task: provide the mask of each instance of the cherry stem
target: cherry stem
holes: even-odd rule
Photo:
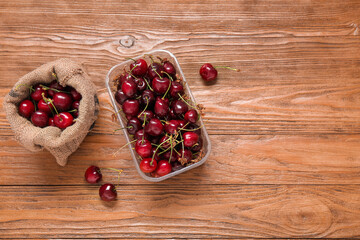
[[[171,147],[170,151],[169,164],[171,161],[171,159],[174,147],[173,144],[172,136],[170,136],[170,140],[171,138],[170,143],[170,147]]]
[[[144,78],[145,81],[150,90],[153,91],[153,90],[148,81],[147,82],[147,78]]]
[[[130,70],[130,74],[134,77],[132,74],[132,72],[134,69],[135,68],[138,66],[136,65]]]
[[[67,111],[70,113],[79,111],[77,109],[72,109],[74,110]]]
[[[167,140],[159,144],[155,150],[153,154],[152,159],[150,163],[152,166],[154,158],[157,151],[160,147],[162,145],[170,140],[172,138],[168,138]]]
[[[242,70],[238,69],[225,66],[214,66],[214,68],[223,68],[235,71],[239,72]]]
[[[142,116],[140,115],[143,114],[146,110],[148,106],[149,102],[149,98],[148,97],[146,99],[147,101],[146,105],[144,109],[138,116],[138,117]],[[146,115],[147,114],[145,114],[144,119]]]
[[[182,128],[182,130],[189,131],[195,131],[200,129],[204,126],[202,124],[200,127],[193,129],[186,129]]]
[[[191,105],[179,94],[181,93],[178,93],[179,98],[190,107],[195,109],[198,110],[198,108]]]
[[[30,89],[33,87],[28,85],[24,83],[22,84],[18,84],[15,88],[15,90],[18,90],[19,87],[24,86],[28,87]]]
[[[44,94],[45,93],[42,93],[42,97],[46,104],[48,105],[49,102],[53,107],[57,115],[59,115],[58,111],[57,110],[51,99],[46,98]],[[54,113],[51,107],[49,107],[53,115],[54,115]],[[59,116],[60,118],[60,120],[62,120],[60,116]]]
[[[60,90],[48,87],[41,84],[39,85],[41,86],[43,90],[52,90],[56,92],[60,92],[67,93],[69,94],[70,92]]]
[[[181,133],[180,136],[180,137],[182,145],[182,158],[184,158],[184,143],[183,138]]]
[[[170,82],[166,92],[165,93],[162,98],[164,100],[165,97],[169,91],[171,87],[171,82]]]
[[[154,72],[158,75],[160,79],[162,79],[161,75],[158,73],[153,65],[151,65],[152,68]]]
[[[166,74],[171,80],[172,81],[174,81],[170,74],[166,73],[168,72],[162,71],[161,72]]]
[[[189,123],[188,121],[183,127],[178,129],[180,131],[185,129],[185,128]],[[180,135],[181,135],[181,134],[180,133]]]
[[[130,142],[129,142],[116,151],[113,155],[113,156],[117,156],[116,155],[119,151],[125,147],[130,144],[132,144],[132,143],[137,141],[137,139],[134,140]]]
[[[132,126],[126,126],[128,127],[120,128],[113,130],[113,132],[115,132],[123,129],[132,128]]]
[[[131,60],[135,62],[136,62],[136,60],[132,58],[125,58],[125,60]]]

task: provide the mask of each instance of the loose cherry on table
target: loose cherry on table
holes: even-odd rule
[[[208,82],[213,81],[217,78],[218,72],[216,68],[224,68],[232,70],[239,72],[241,70],[225,66],[215,66],[215,68],[212,64],[208,63],[205,63],[207,64],[202,65],[199,71],[200,74],[203,79],[203,80],[208,81]]]
[[[112,201],[116,200],[117,196],[117,192],[115,187],[114,185],[109,183],[106,183],[102,185],[99,190],[99,194],[100,198],[104,201]]]
[[[102,174],[99,167],[91,165],[86,171],[85,174],[85,178],[87,182],[92,184],[97,183],[102,179]]]

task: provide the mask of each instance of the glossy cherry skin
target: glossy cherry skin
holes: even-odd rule
[[[179,124],[179,127],[182,128],[185,126],[186,122],[185,120],[177,120]]]
[[[152,159],[153,158],[144,158],[140,163],[139,168],[140,166],[141,171],[145,173],[150,173],[155,171],[157,167],[157,161]]]
[[[58,81],[54,80],[54,81],[50,83],[49,88],[52,88],[46,91],[48,91],[48,95],[52,97],[54,96],[54,94],[58,91],[51,90],[54,89],[61,91],[64,91],[65,89],[64,87],[60,85]]]
[[[31,98],[37,102],[41,100],[42,98],[43,100],[43,94],[45,98],[46,97],[48,96],[48,92],[41,87],[40,84],[39,84],[34,87],[34,89],[35,91],[31,93]]]
[[[95,166],[91,166],[86,170],[85,175],[85,179],[87,182],[92,184],[97,183],[102,179],[102,174],[99,167]]]
[[[184,114],[188,111],[188,107],[186,103],[185,103],[181,100],[175,100],[172,104],[172,108],[175,114],[178,115]]]
[[[50,100],[46,103],[44,99],[42,99],[38,102],[37,106],[39,110],[44,112],[48,114],[49,116],[54,110],[54,108],[53,105],[49,102],[52,101],[52,99],[48,99]]]
[[[171,119],[176,119],[179,117],[174,113],[174,109],[172,108],[170,108],[169,113]]]
[[[130,64],[130,70],[132,71],[133,75],[138,76],[138,77],[141,76],[145,75],[147,71],[147,62],[143,59],[139,59],[134,62],[135,63]]]
[[[118,84],[117,88],[118,90],[121,89],[122,84],[125,80],[129,80],[130,79],[134,81],[135,79],[132,75],[128,73],[123,73],[125,74],[120,75]]]
[[[149,106],[153,106],[155,102],[156,99],[154,93],[150,90],[144,90],[141,96],[142,104],[145,105],[146,105],[148,101],[149,102],[148,104]]]
[[[169,87],[169,86],[171,83],[169,79],[165,77],[162,78],[156,77],[152,80],[152,87],[155,93],[159,94],[157,95],[161,95],[165,94],[165,93]]]
[[[23,100],[19,105],[19,110],[18,110],[20,115],[26,118],[32,117],[31,116],[35,111],[35,107],[32,101],[28,100]]]
[[[184,142],[184,146],[189,147],[189,148],[196,144],[197,143],[199,139],[199,135],[193,132],[186,132],[182,135]]]
[[[171,172],[172,168],[170,163],[168,161],[164,160],[160,160],[158,163],[157,170],[156,168],[155,173],[159,176],[164,176]]]
[[[149,140],[149,138],[148,134],[145,133],[144,129],[141,129],[139,130],[135,133],[134,138],[138,140],[140,139],[144,139]]]
[[[80,101],[82,99],[82,95],[77,91],[73,88],[71,86],[70,90],[70,94],[72,97],[73,101]]]
[[[167,102],[163,99],[159,97],[158,97],[155,103],[154,109],[154,113],[159,117],[162,118],[168,115],[169,110],[169,106]]]
[[[136,77],[135,82],[137,85],[137,90],[141,92],[145,90],[147,86],[146,81],[142,78],[137,78]]]
[[[115,95],[115,99],[118,103],[122,105],[124,102],[124,101],[128,99],[128,97],[123,93],[124,92],[120,89],[116,91]]]
[[[137,85],[134,80],[126,80],[122,83],[122,87],[121,88],[123,92],[126,95],[124,96],[130,97],[128,98],[134,97],[137,92]]]
[[[166,132],[170,134],[176,134],[180,126],[180,124],[178,120],[171,120],[167,122],[164,127],[165,131]]]
[[[153,156],[155,160],[157,161],[161,160],[160,159],[158,152],[159,154],[159,148],[156,152],[156,150],[153,146],[151,154],[151,159]]]
[[[152,152],[152,147],[151,142],[145,139],[144,140],[140,139],[136,141],[135,146],[135,151],[143,158],[150,157]]]
[[[127,125],[127,129],[128,133],[132,135],[135,134],[138,130],[142,128],[141,125],[141,123],[139,119],[135,117],[132,117],[132,118],[128,120]]]
[[[184,116],[184,119],[189,122],[194,123],[198,120],[198,114],[196,110],[194,109],[190,109],[192,110],[187,111]]]
[[[55,93],[53,99],[53,103],[55,106],[58,112],[61,112],[69,110],[73,101],[72,102],[72,98],[69,94],[61,92],[57,92],[59,93]]]
[[[159,77],[159,74],[162,78],[164,75],[164,73],[163,73],[165,70],[163,66],[161,64],[154,62],[155,63],[151,63],[148,68],[147,73],[148,76],[151,80],[155,78],[155,77]]]
[[[99,190],[99,194],[100,198],[104,201],[111,201],[115,200],[117,196],[117,192],[115,186],[113,184],[107,183],[101,186]]]
[[[138,100],[134,99],[129,99],[125,101],[122,106],[123,111],[126,115],[135,116],[139,113],[139,105],[140,105]]]
[[[161,144],[161,147],[165,149],[169,148],[171,145],[170,141],[172,140],[168,140],[171,138],[167,135],[163,135],[165,136],[161,137],[159,144]]]
[[[73,117],[70,113],[66,112],[62,112],[60,113],[55,115],[54,118],[54,122],[57,127],[61,129],[64,129],[72,125],[73,123]]]
[[[179,97],[179,93],[181,96],[184,92],[184,89],[182,84],[178,82],[172,82],[170,89],[170,94],[174,99],[178,99]]]
[[[178,161],[182,163],[180,164],[185,164],[190,162],[191,161],[193,156],[191,151],[187,149],[182,150],[182,148],[179,152],[178,157]]]
[[[31,116],[31,121],[35,126],[40,127],[42,128],[47,126],[48,124],[48,118],[49,118],[47,113],[43,112],[38,110],[38,111],[33,112],[33,114]]]
[[[140,114],[138,116],[139,120],[143,123],[145,122],[145,123],[149,122],[150,119],[154,117],[154,113],[153,112],[149,110],[146,110],[144,111]]]
[[[176,70],[174,66],[171,62],[167,61],[166,61],[163,63],[164,71],[167,73],[172,76],[175,76],[176,74]]]
[[[72,115],[75,117],[78,117],[79,113],[79,109],[80,103],[79,101],[74,101],[72,104],[71,109],[73,110],[77,110],[73,112],[72,111]]]
[[[48,122],[48,126],[52,126],[56,127],[56,126],[54,122],[54,118],[53,117],[49,117]]]
[[[216,69],[209,63],[206,63],[201,67],[199,72],[202,78],[206,81],[212,81],[216,79],[218,73]]]
[[[173,162],[177,160],[178,158],[177,153],[174,151],[171,152],[170,150],[166,152],[161,155],[162,159],[166,159],[165,160]]]
[[[156,118],[151,118],[149,122],[145,127],[145,132],[150,135],[153,136],[159,136],[163,131],[163,126],[160,120]]]

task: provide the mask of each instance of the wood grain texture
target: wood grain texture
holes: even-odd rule
[[[104,237],[139,238],[216,238],[220,239],[245,237],[268,238],[291,238],[302,237],[315,238],[322,237],[337,238],[360,237],[360,194],[359,185],[335,186],[320,186],[316,185],[308,186],[272,186],[196,185],[175,186],[159,184],[150,186],[141,185],[136,187],[125,185],[118,186],[119,200],[109,204],[99,201],[98,188],[93,186],[69,187],[13,187],[0,187],[0,230],[3,237],[9,237],[13,238],[27,236],[48,238],[54,236],[61,238],[99,238]],[[17,215],[21,212],[21,218]]]
[[[0,0],[0,238],[116,238],[120,239],[135,238],[237,239],[242,238],[360,238],[360,191],[360,135],[360,4],[358,0],[330,1],[240,0],[222,1],[218,0],[88,1],[50,1]],[[114,152],[126,142],[121,133],[112,134],[119,124],[111,121],[112,108],[105,89],[105,76],[110,67],[126,59],[154,49],[168,49],[177,57],[197,101],[205,106],[205,121],[213,146],[212,155],[203,166],[159,184],[146,183],[137,174],[127,148],[114,157]],[[57,166],[52,156],[46,152],[30,153],[16,143],[2,107],[4,96],[20,77],[44,63],[63,57],[68,57],[83,64],[97,88],[101,104],[101,113],[95,127],[64,168]],[[124,169],[119,189],[119,201],[108,205],[98,200],[97,186],[88,186],[83,179],[84,170],[91,164]],[[198,68],[205,62],[241,68],[240,73],[220,69],[216,84],[205,84],[199,77]],[[105,170],[104,181],[116,182],[116,174]]]

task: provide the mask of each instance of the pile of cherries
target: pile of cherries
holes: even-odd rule
[[[29,98],[22,101],[17,108],[20,115],[30,120],[37,127],[55,126],[61,129],[64,129],[73,124],[79,113],[78,112],[80,101],[82,97],[80,93],[70,86],[64,87],[59,84],[57,80],[55,80],[48,85],[44,84],[38,84],[34,86],[29,86],[30,94]]]
[[[162,59],[158,57],[159,61],[154,61],[152,56],[150,56],[151,62],[149,65],[144,59],[133,60],[128,70],[124,69],[124,73],[117,77],[114,82],[117,89],[115,96],[116,101],[121,105],[121,110],[127,120],[126,129],[133,139],[131,143],[135,143],[135,150],[141,159],[139,167],[144,173],[148,173],[154,177],[159,177],[182,168],[197,161],[201,158],[202,149],[201,126],[197,125],[199,114],[197,108],[184,93],[184,88],[182,79],[176,73],[176,69],[172,63],[166,59]]]

